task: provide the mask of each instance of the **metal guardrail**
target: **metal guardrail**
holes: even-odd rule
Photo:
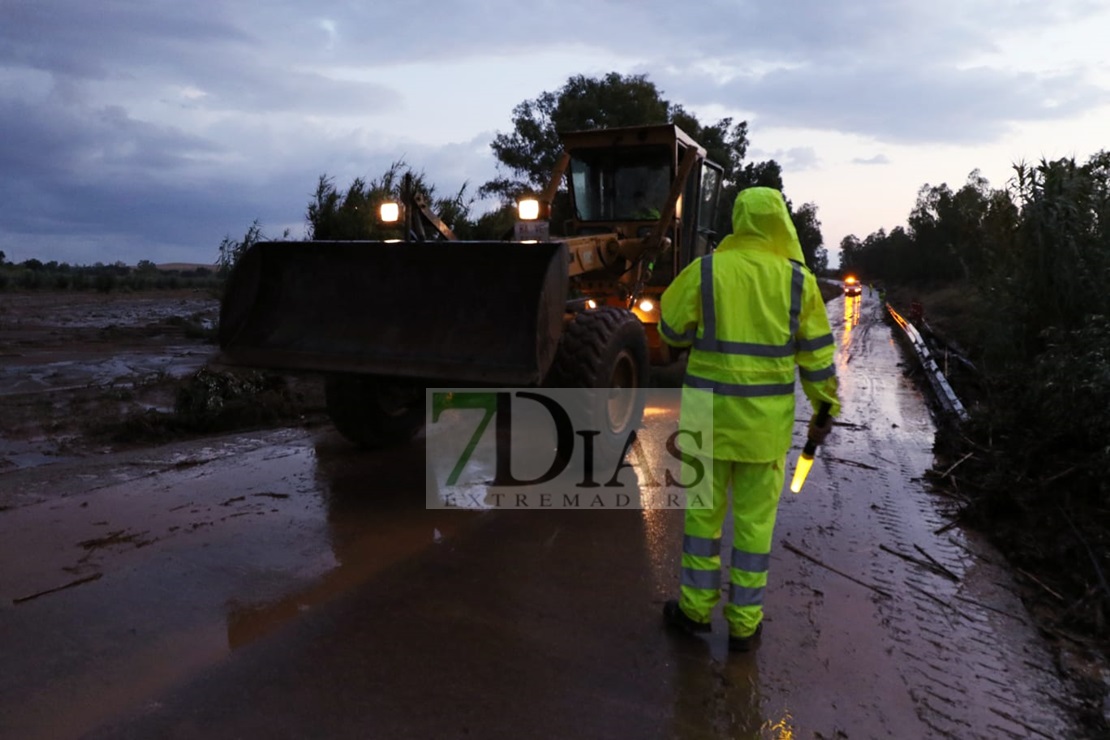
[[[942,371],[933,357],[926,343],[916,328],[898,313],[888,302],[884,305],[889,314],[902,329],[918,357],[929,381],[939,401],[947,413],[955,415],[961,422],[967,420],[969,416],[965,408],[951,387]]]

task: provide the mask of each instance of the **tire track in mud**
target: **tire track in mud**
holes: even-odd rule
[[[1006,571],[990,562],[969,556],[968,551],[983,547],[969,542],[956,528],[938,535],[950,523],[920,477],[931,464],[932,430],[925,401],[901,372],[902,355],[897,346],[885,347],[888,332],[870,330],[882,320],[879,306],[873,303],[849,338],[846,349],[857,360],[844,377],[852,408],[865,417],[851,419],[862,426],[852,433],[867,452],[865,459],[887,461],[867,477],[874,479],[865,489],[874,496],[868,505],[881,529],[881,542],[872,543],[870,579],[896,598],[875,600],[877,612],[900,659],[899,671],[922,723],[938,737],[971,738],[1068,736],[1070,721],[1055,708],[1065,704],[1062,684],[1047,672],[1032,673],[1025,662],[1050,667],[1053,660],[1040,641]],[[926,567],[930,559],[960,578],[958,582]],[[917,563],[884,550],[880,545],[913,558]],[[899,403],[887,409],[891,392]]]

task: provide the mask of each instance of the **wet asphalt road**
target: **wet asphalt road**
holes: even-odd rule
[[[425,509],[423,445],[370,454],[352,451],[331,431],[280,430],[6,473],[0,483],[0,614],[4,671],[0,679],[0,736],[18,738],[123,738],[756,737],[1074,737],[1062,708],[1067,696],[998,556],[949,524],[921,478],[930,465],[933,429],[926,403],[899,366],[903,360],[873,296],[827,304],[841,343],[837,361],[846,409],[800,496],[784,495],[772,558],[765,637],[754,655],[727,655],[722,617],[706,640],[672,638],[661,629],[660,607],[676,590],[682,519],[680,511],[466,511]],[[895,553],[942,564],[929,570]]]

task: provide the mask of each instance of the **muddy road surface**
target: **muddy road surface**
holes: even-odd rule
[[[729,655],[721,614],[705,639],[671,637],[662,627],[661,604],[676,594],[682,526],[680,510],[459,511],[425,508],[424,440],[387,452],[357,452],[326,426],[225,434],[152,447],[34,458],[0,469],[0,617],[4,671],[0,676],[0,736],[18,738],[458,737],[813,738],[1006,738],[1082,736],[1070,719],[1068,692],[998,556],[947,520],[943,501],[925,486],[934,430],[925,399],[903,372],[903,358],[873,296],[827,304],[840,341],[838,360],[845,410],[800,495],[784,494],[772,556],[765,634],[755,653]],[[806,418],[798,418],[795,439],[800,448]]]

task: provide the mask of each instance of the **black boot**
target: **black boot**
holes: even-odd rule
[[[748,652],[758,646],[763,627],[761,622],[752,635],[745,637],[729,636],[729,652]]]
[[[663,615],[667,626],[677,631],[687,634],[705,633],[711,631],[711,624],[707,622],[703,623],[693,620],[682,611],[677,600],[669,600],[664,604]]]

